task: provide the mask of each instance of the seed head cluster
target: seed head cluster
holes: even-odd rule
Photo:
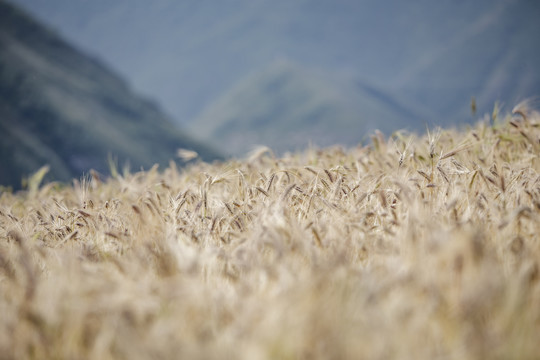
[[[105,181],[96,173],[68,185],[51,183],[14,194],[5,191],[0,197],[0,359],[510,359],[537,359],[540,336],[540,119],[537,114],[520,108],[515,114],[497,122],[484,121],[467,130],[435,130],[422,137],[400,132],[388,138],[377,132],[369,145],[349,149],[337,148],[317,149],[276,157],[269,148],[258,148],[248,159],[209,164],[197,161],[180,170],[172,162],[167,169],[133,173],[125,172]]]

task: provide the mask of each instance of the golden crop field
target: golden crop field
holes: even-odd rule
[[[467,130],[434,130],[421,137],[399,132],[387,139],[376,133],[369,145],[350,148],[311,149],[277,158],[269,149],[259,148],[248,159],[209,164],[196,161],[182,170],[175,168],[118,174],[105,181],[96,174],[67,185],[51,183],[39,186],[40,173],[30,179],[27,192],[3,192],[0,197],[0,359],[457,359],[540,359],[540,116],[521,106],[512,115],[494,122],[486,120]]]

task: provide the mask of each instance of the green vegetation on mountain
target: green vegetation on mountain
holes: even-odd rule
[[[121,164],[129,163],[133,168],[150,167],[155,163],[166,164],[175,157],[177,148],[186,148],[198,152],[201,157],[209,160],[217,157],[216,153],[208,147],[194,140],[176,127],[164,113],[153,103],[134,94],[125,82],[99,62],[76,50],[53,32],[10,4],[0,0],[0,184],[20,187],[22,178],[47,164],[51,167],[48,179],[67,181],[92,169],[105,173],[109,170],[107,160],[110,155]]]

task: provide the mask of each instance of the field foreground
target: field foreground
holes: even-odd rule
[[[67,187],[49,184],[16,194],[2,193],[0,199],[0,359],[539,359],[540,334],[540,130],[537,117],[520,112],[496,125],[481,123],[468,131],[439,130],[420,138],[398,133],[387,140],[375,134],[372,145],[348,150],[329,148],[275,158],[269,150],[261,149],[246,160],[212,164],[197,163],[179,171],[175,168],[119,175],[105,182],[94,176]]]

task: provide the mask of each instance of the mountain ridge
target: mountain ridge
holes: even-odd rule
[[[352,81],[331,76],[327,72],[316,69],[309,69],[290,60],[280,59],[242,79],[226,93],[212,104],[193,123],[191,130],[207,136],[203,139],[211,141],[235,156],[243,155],[257,145],[267,145],[277,152],[282,153],[288,150],[298,150],[312,145],[322,147],[337,145],[353,146],[364,140],[369,133],[377,129],[387,132],[409,128],[409,130],[417,129],[429,119],[403,104],[394,96],[362,81]],[[340,133],[336,134],[335,129],[346,129],[346,134]]]
[[[325,69],[331,74],[341,71],[349,72],[352,78],[368,82],[405,100],[412,107],[428,112],[439,125],[451,125],[456,122],[470,121],[469,101],[475,96],[479,113],[489,112],[496,101],[514,102],[540,93],[540,73],[537,69],[540,57],[536,39],[540,33],[540,4],[526,0],[482,0],[471,2],[439,1],[435,3],[423,0],[411,4],[393,0],[382,3],[372,0],[354,2],[343,0],[328,2],[306,1],[256,1],[240,0],[208,3],[166,0],[151,4],[142,0],[117,0],[74,3],[68,0],[16,0],[48,20],[79,43],[94,50],[127,75],[136,87],[157,97],[179,123],[189,124],[240,80],[277,57],[286,57],[304,66]]]
[[[0,1],[0,119],[0,125],[4,130],[0,135],[0,184],[20,188],[21,178],[35,171],[48,162],[52,167],[47,179],[66,181],[79,176],[91,168],[104,173],[108,172],[107,157],[116,157],[120,163],[129,163],[135,167],[149,167],[156,163],[166,164],[175,157],[177,148],[186,148],[197,151],[204,159],[210,160],[219,157],[215,151],[188,136],[181,130],[153,103],[133,93],[125,82],[97,60],[77,50],[54,33],[8,2]]]

